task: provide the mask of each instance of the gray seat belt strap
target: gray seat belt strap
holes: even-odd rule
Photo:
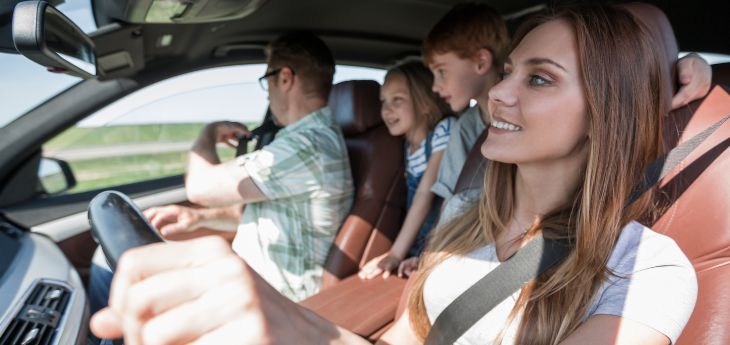
[[[437,317],[425,342],[426,345],[447,344],[452,344],[489,311],[516,291],[523,285],[550,267],[568,254],[569,248],[553,240],[546,240],[541,236],[537,236],[511,257],[479,280],[455,300]]]

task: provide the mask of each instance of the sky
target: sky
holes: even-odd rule
[[[114,124],[137,124],[155,122],[173,123],[198,122],[207,122],[221,120],[233,120],[241,122],[258,122],[262,120],[268,103],[266,94],[258,84],[258,78],[265,73],[265,64],[220,67],[191,73],[166,80],[150,86],[131,95],[97,112],[81,122],[80,127],[93,127]],[[372,79],[382,83],[385,71],[376,69],[345,66],[337,66],[334,82],[355,79]]]
[[[0,53],[0,101],[3,105],[0,109],[0,127],[4,126],[10,121],[63,90],[81,81],[80,78],[62,74],[48,72],[45,68],[31,61],[19,54]],[[86,33],[96,30],[89,5],[89,0],[68,0],[56,7],[73,21]]]

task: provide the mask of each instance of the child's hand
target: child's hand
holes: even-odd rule
[[[391,272],[398,268],[401,259],[394,256],[389,253],[386,253],[371,260],[362,268],[358,275],[362,279],[371,279],[381,274],[382,274],[383,278],[388,278],[391,274]]]
[[[419,257],[415,256],[402,261],[398,268],[398,277],[410,277],[411,274],[418,269]]]

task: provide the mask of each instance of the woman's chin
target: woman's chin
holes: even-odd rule
[[[511,150],[501,145],[496,145],[485,142],[481,147],[481,154],[487,159],[491,161],[512,164],[517,163],[515,155],[510,153]]]

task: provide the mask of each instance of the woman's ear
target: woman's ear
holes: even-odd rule
[[[481,75],[485,74],[491,69],[493,62],[493,56],[491,52],[487,49],[482,48],[477,51],[474,56],[476,64],[476,72]]]

